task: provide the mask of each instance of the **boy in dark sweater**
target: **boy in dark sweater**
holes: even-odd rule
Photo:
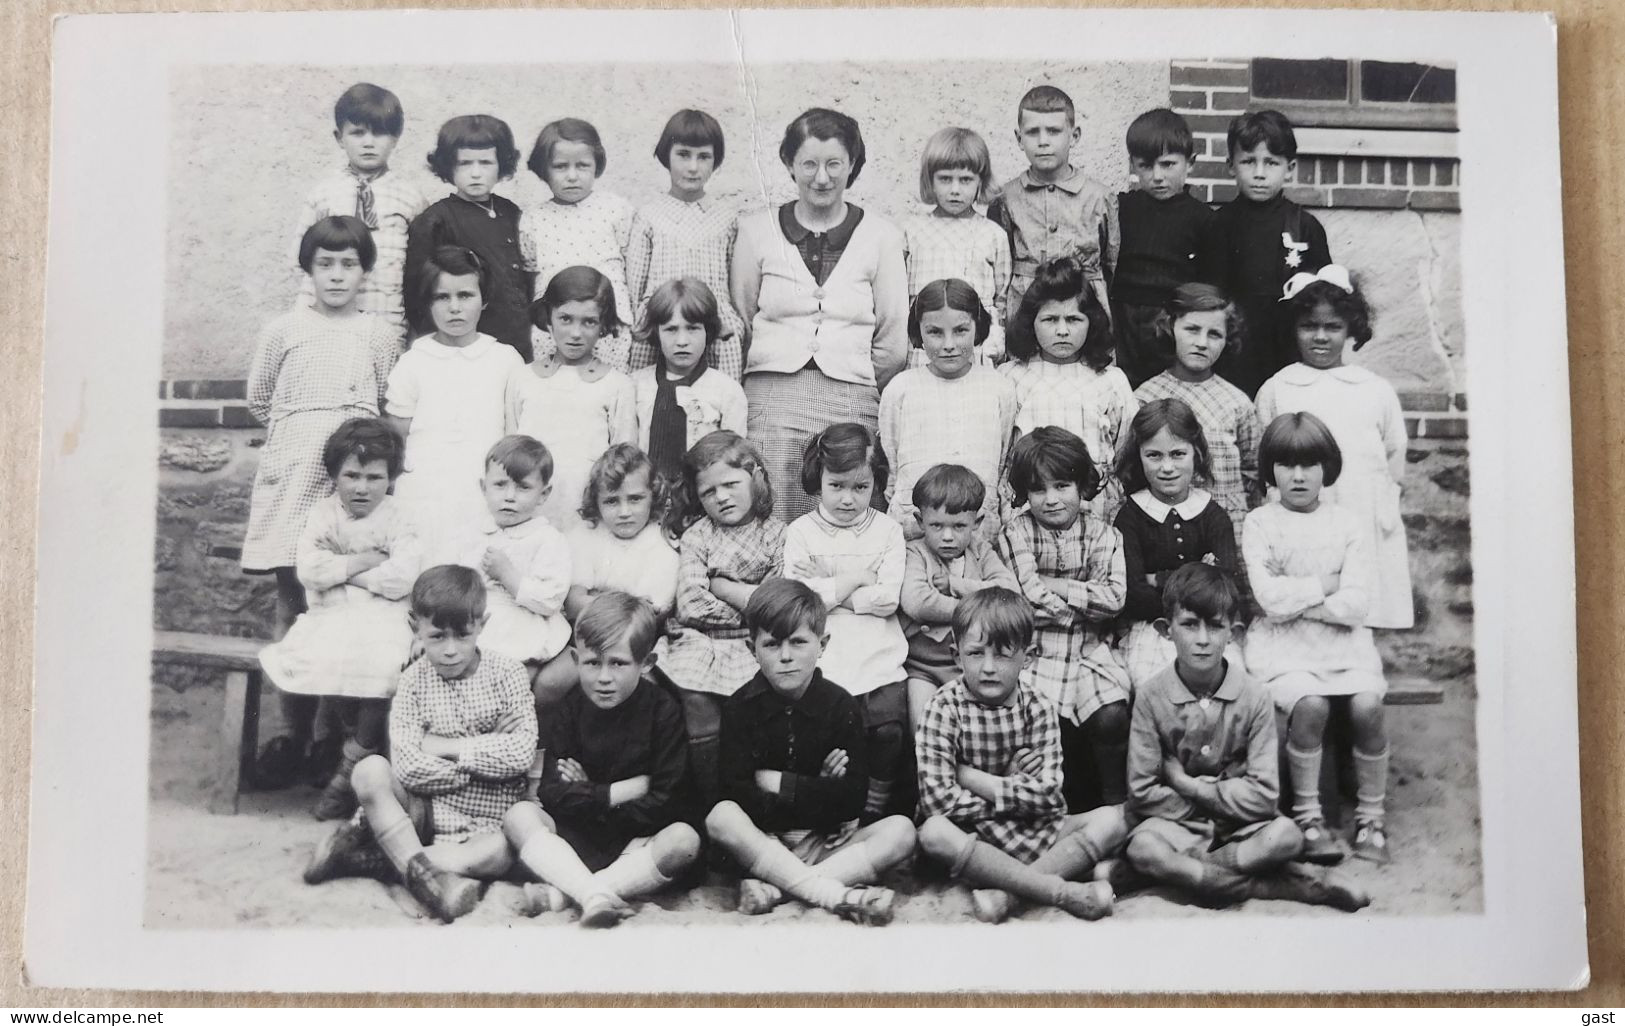
[[[915,831],[907,817],[894,815],[859,829],[868,783],[866,736],[858,700],[823,676],[816,666],[827,640],[825,604],[805,583],[776,578],[757,587],[742,616],[761,671],[723,704],[720,736],[720,775],[723,798],[706,817],[707,834],[735,857],[747,874],[740,887],[739,910],[746,915],[765,914],[788,895],[862,925],[886,925],[892,918],[893,891],[867,885],[913,854]]]
[[[1185,118],[1161,107],[1142,114],[1129,125],[1126,138],[1129,161],[1138,188],[1117,195],[1121,243],[1112,292],[1114,325],[1117,335],[1117,362],[1134,388],[1172,365],[1174,358],[1155,327],[1175,288],[1195,279],[1197,256],[1203,233],[1214,212],[1203,202],[1190,195],[1185,184],[1194,155],[1194,140]]]
[[[1243,316],[1246,344],[1228,347],[1216,366],[1217,373],[1253,398],[1267,378],[1298,359],[1295,340],[1279,302],[1285,281],[1299,271],[1311,273],[1332,262],[1324,229],[1315,217],[1283,195],[1284,187],[1296,170],[1297,144],[1291,122],[1280,112],[1265,110],[1238,115],[1231,123],[1227,136],[1228,160],[1238,188],[1237,196],[1218,210],[1206,228],[1198,257],[1198,279],[1219,287],[1237,303]]]

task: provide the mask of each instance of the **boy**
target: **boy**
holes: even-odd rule
[[[576,620],[574,648],[580,686],[548,711],[541,737],[545,763],[538,803],[516,804],[504,819],[504,830],[521,863],[544,882],[526,886],[526,912],[564,911],[572,901],[582,909],[582,926],[613,925],[632,912],[625,900],[663,888],[692,864],[699,854],[700,836],[686,821],[687,736],[680,704],[645,675],[654,667],[653,647],[661,625],[647,601],[611,590],[593,599]]]
[[[457,563],[478,570],[491,598],[490,624],[485,634],[485,648],[524,662],[531,672],[538,710],[552,705],[575,690],[578,675],[569,645],[572,630],[563,610],[572,578],[570,545],[540,512],[552,491],[553,459],[545,444],[525,435],[509,435],[499,440],[488,453],[480,486],[490,517],[464,547]]]
[[[1197,262],[1197,279],[1222,288],[1240,307],[1246,329],[1245,345],[1228,347],[1217,364],[1217,372],[1252,398],[1266,379],[1297,359],[1296,343],[1279,307],[1283,284],[1296,272],[1314,272],[1332,261],[1325,232],[1318,219],[1282,194],[1287,181],[1296,171],[1297,144],[1291,122],[1280,112],[1265,110],[1238,115],[1230,124],[1227,136],[1228,162],[1237,186],[1237,196],[1218,210],[1204,232]]]
[[[860,828],[868,780],[866,740],[859,700],[824,678],[816,666],[828,640],[824,601],[803,582],[775,578],[760,585],[747,603],[743,616],[760,672],[723,704],[720,740],[721,781],[724,797],[705,818],[707,834],[734,857],[747,874],[740,887],[739,911],[750,916],[766,913],[788,895],[859,924],[884,925],[892,921],[894,893],[885,887],[866,886],[913,854],[916,832],[906,817],[894,815]]]
[[[1083,919],[1097,919],[1112,913],[1112,887],[1104,881],[1077,882],[1120,848],[1125,835],[1121,806],[1106,806],[1068,816],[1061,788],[1061,752],[1058,713],[1019,678],[1031,654],[1034,614],[1018,593],[995,586],[960,600],[951,618],[962,677],[933,696],[916,736],[921,814],[929,817],[918,832],[921,846],[931,858],[949,867],[950,874],[985,889],[972,891],[973,911],[983,922],[1000,923],[1011,913],[1015,898],[1058,908]]]
[[[964,466],[940,463],[921,476],[912,490],[912,500],[923,537],[908,543],[900,604],[909,650],[905,665],[911,726],[917,730],[930,699],[940,687],[950,684],[959,676],[950,636],[952,616],[962,598],[994,585],[1019,592],[1018,582],[981,533],[986,488],[978,476]]]
[[[322,177],[307,197],[293,239],[299,239],[309,227],[327,215],[354,215],[372,230],[377,255],[375,265],[363,283],[357,306],[363,311],[384,317],[405,343],[407,330],[402,281],[409,223],[429,205],[418,186],[391,171],[387,163],[403,132],[404,114],[398,98],[388,90],[369,83],[357,83],[343,93],[334,107],[335,138],[347,158],[346,166]],[[314,302],[314,293],[308,279],[301,289],[299,302],[308,306]]]
[[[1137,188],[1117,195],[1121,247],[1112,284],[1112,316],[1117,334],[1117,362],[1134,388],[1172,365],[1174,355],[1158,336],[1156,321],[1165,310],[1173,289],[1194,279],[1202,232],[1213,215],[1209,207],[1186,191],[1186,181],[1194,155],[1194,140],[1185,118],[1161,107],[1138,116],[1126,130],[1126,147]]]
[[[1071,97],[1056,87],[1041,84],[1026,92],[1018,106],[1017,140],[1030,165],[1028,169],[1002,187],[1001,194],[988,208],[988,217],[1002,226],[1010,237],[1014,271],[1007,293],[1007,317],[1014,318],[1039,265],[1062,256],[1077,257],[1104,309],[1111,310],[1105,277],[1115,268],[1119,238],[1116,206],[1112,193],[1069,163],[1070,150],[1081,138]]]
[[[1280,814],[1275,710],[1267,690],[1223,656],[1243,611],[1240,589],[1220,568],[1200,563],[1186,565],[1170,573],[1162,594],[1165,616],[1156,627],[1174,642],[1176,661],[1136,691],[1128,766],[1130,790],[1126,816],[1131,831],[1126,854],[1134,870],[1192,894],[1204,904],[1224,905],[1259,896],[1357,910],[1370,902],[1363,890],[1329,871],[1297,861],[1304,838],[1294,821]]]
[[[512,858],[503,830],[503,818],[525,793],[525,775],[536,749],[537,728],[526,671],[518,661],[480,650],[479,639],[486,620],[485,590],[474,570],[448,565],[424,570],[413,587],[408,620],[423,654],[404,670],[389,715],[390,758],[372,754],[358,763],[351,778],[362,811],[319,844],[303,877],[310,884],[341,876],[367,876],[388,880],[398,873],[410,893],[436,917],[448,923],[469,912],[480,899],[479,879],[498,879],[510,869]]]

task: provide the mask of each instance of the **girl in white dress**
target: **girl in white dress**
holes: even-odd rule
[[[667,490],[643,451],[626,442],[610,447],[593,465],[580,510],[585,525],[570,537],[574,564],[573,581],[564,609],[573,620],[597,595],[607,591],[620,591],[646,599],[662,619],[670,614],[674,605],[680,559],[660,526],[667,503]]]
[[[1388,687],[1367,620],[1374,573],[1363,522],[1353,510],[1323,500],[1322,488],[1339,484],[1345,465],[1340,448],[1328,425],[1310,413],[1282,414],[1265,428],[1258,461],[1264,482],[1277,490],[1278,500],[1250,512],[1243,524],[1242,553],[1254,595],[1264,614],[1248,631],[1244,657],[1251,672],[1270,689],[1278,710],[1287,714],[1286,751],[1293,817],[1304,833],[1303,859],[1330,864],[1343,858],[1343,844],[1327,830],[1319,798],[1323,738],[1332,696],[1348,696],[1354,739],[1357,798],[1354,855],[1379,863],[1388,862],[1384,817],[1389,749],[1385,730],[1383,697]]]
[[[579,507],[594,462],[610,445],[637,440],[635,392],[630,378],[595,356],[595,347],[603,335],[621,328],[610,281],[594,268],[574,265],[555,274],[531,309],[533,323],[549,331],[557,350],[513,371],[506,386],[506,433],[527,435],[543,442],[554,457],[553,489],[542,511],[558,530],[569,533],[581,524]]]

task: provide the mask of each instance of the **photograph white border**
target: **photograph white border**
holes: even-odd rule
[[[34,747],[25,961],[32,984],[150,989],[454,992],[1199,991],[1523,989],[1583,987],[1587,978],[1580,848],[1573,545],[1567,354],[1564,318],[1554,23],[1547,16],[1434,13],[1002,10],[956,8],[871,11],[576,11],[74,16],[56,22],[42,437]],[[1243,911],[1209,917],[1096,923],[911,926],[633,927],[602,934],[513,923],[513,929],[203,930],[144,928],[157,397],[164,324],[169,69],[183,64],[443,64],[622,61],[735,63],[745,81],[753,64],[795,60],[1156,60],[1207,55],[1453,60],[1457,68],[1462,175],[1462,276],[1468,386],[1484,912],[1454,916],[1252,917]]]

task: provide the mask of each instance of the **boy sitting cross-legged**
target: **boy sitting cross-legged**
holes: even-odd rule
[[[868,786],[866,737],[858,700],[823,677],[816,666],[827,640],[825,603],[807,584],[774,578],[756,588],[743,615],[760,672],[723,704],[720,737],[720,779],[724,797],[705,818],[708,835],[737,859],[747,875],[740,888],[740,912],[750,915],[766,913],[788,895],[854,922],[883,926],[892,919],[893,891],[868,885],[913,854],[915,831],[906,817],[895,814],[859,829]]]
[[[1266,689],[1223,655],[1242,612],[1242,598],[1234,581],[1218,567],[1196,563],[1180,567],[1169,575],[1162,594],[1166,619],[1156,625],[1172,638],[1176,661],[1136,691],[1129,750],[1127,819],[1132,829],[1126,855],[1134,870],[1192,894],[1203,904],[1226,905],[1255,897],[1297,901],[1355,911],[1370,903],[1363,890],[1332,872],[1297,860],[1304,838],[1295,822],[1279,813],[1277,736],[1273,703]],[[1122,867],[1111,867],[1110,877],[1124,882]]]
[[[1010,914],[1016,898],[1062,909],[1079,918],[1096,919],[1111,914],[1113,894],[1108,882],[1087,880],[1095,865],[1119,851],[1125,835],[1121,806],[1105,806],[1070,816],[1062,792],[1059,720],[1055,709],[1020,679],[1033,642],[1033,613],[1027,602],[1015,592],[994,586],[963,598],[955,608],[952,622],[962,677],[937,691],[927,707],[916,737],[921,813],[929,817],[918,832],[921,846],[930,857],[948,866],[952,875],[983,889],[972,891],[973,912],[984,922],[1000,922]]]
[[[504,814],[525,795],[525,776],[536,750],[537,728],[528,672],[518,661],[480,650],[478,642],[486,617],[486,593],[477,574],[470,568],[446,565],[426,569],[413,584],[408,621],[424,654],[404,670],[389,713],[390,758],[372,754],[356,764],[351,779],[362,810],[318,845],[304,879],[313,884],[339,876],[370,876],[388,881],[398,872],[410,893],[436,917],[448,923],[472,910],[480,895],[479,879],[499,879],[513,862],[502,828]]]

